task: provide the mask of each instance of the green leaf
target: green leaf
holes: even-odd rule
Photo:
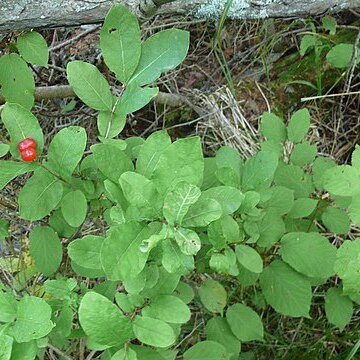
[[[337,251],[337,258],[335,264],[335,271],[340,278],[342,279],[343,283],[343,290],[344,294],[357,293],[360,291],[360,264],[359,260],[360,254],[360,237],[352,241],[346,239],[341,246]]]
[[[236,188],[240,188],[241,173],[242,165],[242,161],[238,152],[234,149],[228,146],[222,146],[216,153],[215,159],[217,168],[216,176],[221,183],[227,186],[231,186]]]
[[[109,69],[114,72],[118,80],[125,84],[134,72],[138,65],[141,53],[141,45],[140,30],[137,18],[127,7],[118,4],[113,6],[112,7],[106,17],[100,33],[100,45],[105,62]]]
[[[140,246],[143,240],[147,239],[152,235],[148,227],[145,227],[138,223],[134,222],[129,222],[113,228],[109,235],[105,240],[101,249],[100,257],[102,266],[109,280],[115,281],[120,280],[131,279],[140,273],[143,269],[147,260],[148,254],[140,251]]]
[[[140,60],[135,72],[130,81],[136,81],[139,85],[143,85],[151,83],[157,79],[163,72],[174,69],[177,66],[185,59],[189,45],[189,32],[177,29],[167,29],[159,32],[153,35],[144,42],[142,46]]]
[[[178,297],[184,302],[187,304],[191,302],[193,300],[194,296],[194,291],[192,287],[186,283],[180,281],[177,287],[174,292],[174,295]]]
[[[122,151],[115,146],[102,144],[99,144],[91,146],[92,153],[93,152],[96,164],[100,171],[111,180],[117,184],[119,179],[124,172],[129,171],[133,171],[133,165],[131,159]]]
[[[327,278],[334,275],[334,266],[336,258],[336,247],[330,243],[328,239],[317,233],[306,233],[299,232],[295,233],[287,233],[281,240],[281,247],[280,252],[282,259],[299,272],[307,276],[317,278]]]
[[[125,141],[126,147],[125,152],[131,159],[132,160],[136,160],[139,154],[141,148],[145,142],[145,139],[141,137],[136,136],[132,136],[125,139]]]
[[[192,255],[188,255],[183,253],[177,244],[173,239],[165,239],[162,243],[162,249],[163,253],[162,260],[162,264],[166,270],[170,273],[187,274],[194,270],[194,259]]]
[[[47,215],[58,206],[63,194],[63,186],[61,182],[51,174],[43,168],[40,168],[35,171],[33,176],[26,182],[25,186],[21,189],[18,200],[20,209],[20,216],[24,219],[32,221],[41,219]]]
[[[278,159],[277,155],[271,152],[263,152],[261,151],[247,161],[244,166],[242,177],[242,191],[254,190],[268,180],[270,180],[274,175],[278,165]]]
[[[316,46],[317,40],[318,40],[316,36],[314,35],[304,35],[301,40],[300,47],[300,56],[304,56],[307,50]]]
[[[17,38],[16,45],[19,52],[22,57],[28,62],[34,65],[42,66],[47,67],[49,55],[48,47],[46,42],[42,35],[34,31],[26,32],[21,35]]]
[[[227,303],[227,293],[224,287],[220,283],[216,281],[211,279],[206,279],[199,289],[199,296],[201,301],[204,305],[207,310],[214,313],[222,313]]]
[[[0,157],[2,157],[6,155],[9,151],[10,150],[10,146],[11,145],[7,144],[0,143]]]
[[[123,312],[128,313],[132,312],[135,308],[135,305],[130,302],[129,295],[127,294],[118,292],[118,293],[115,294],[115,298],[116,304],[120,307]]]
[[[105,281],[98,283],[93,287],[92,291],[93,291],[105,297],[111,301],[113,301],[114,300],[118,285],[118,283],[116,282],[105,280]]]
[[[175,360],[177,353],[177,351],[165,349],[154,349],[147,347],[143,345],[139,346],[140,345],[130,345],[132,349],[134,349],[135,350],[139,360]]]
[[[276,154],[278,158],[281,158],[283,155],[283,146],[281,143],[277,143],[269,140],[267,141],[265,141],[261,142],[260,147],[261,147],[261,151],[266,152],[271,152]]]
[[[119,181],[125,197],[127,201],[131,204],[135,206],[141,211],[141,215],[145,217],[152,218],[157,218],[161,217],[161,211],[162,203],[157,190],[153,182],[149,180],[142,175],[138,174],[134,172],[124,172],[120,177]]]
[[[25,108],[30,110],[33,105],[34,101],[35,82],[31,71],[24,60],[16,53],[11,53],[9,54],[5,54],[0,57],[0,78],[1,92],[7,102],[19,104]]]
[[[38,349],[37,342],[33,339],[32,341],[24,343],[18,343],[14,342],[13,345],[11,356],[11,360],[35,360]]]
[[[69,238],[75,234],[78,229],[72,227],[66,222],[61,213],[61,209],[54,211],[50,217],[49,218],[49,225],[58,233],[59,237],[64,237]]]
[[[69,225],[73,227],[79,227],[84,221],[86,217],[87,211],[87,200],[84,194],[79,190],[74,190],[76,191],[71,191],[66,194],[63,198],[61,202],[61,210],[64,218]]]
[[[352,60],[354,47],[354,44],[350,44],[340,43],[331,48],[331,49],[326,56],[326,59],[333,67],[342,69],[344,68],[348,68],[350,65]]]
[[[36,142],[36,150],[38,157],[41,153],[43,148],[44,143],[42,130],[36,117],[29,111],[25,108],[18,104],[12,103],[6,103],[1,113],[1,117],[4,124],[10,136],[10,152],[14,158],[21,159],[17,146],[21,141],[28,137],[33,138]]]
[[[222,209],[220,204],[216,200],[203,198],[200,198],[197,202],[190,206],[189,210],[186,214],[182,222],[182,226],[187,227],[203,227],[208,225],[212,222],[220,218],[222,214]]]
[[[169,295],[160,295],[150,300],[150,305],[143,308],[142,313],[144,316],[157,319],[162,320],[169,323],[180,324],[186,323],[190,320],[191,314],[188,306],[179,298],[175,296]]]
[[[59,277],[57,280],[46,280],[44,283],[44,289],[48,295],[49,294],[52,297],[56,299],[62,300],[66,300],[70,299],[73,290],[76,288],[77,284],[76,280],[72,278],[67,279]]]
[[[149,298],[152,298],[159,295],[164,294],[172,294],[178,285],[181,275],[174,273],[169,273],[162,267],[152,267],[154,268],[149,267],[147,268],[149,279],[147,279],[146,287],[148,288],[143,293],[143,295]],[[155,272],[149,273],[149,269],[156,270]]]
[[[199,250],[200,250],[201,246],[201,241],[197,233],[194,231],[190,229],[182,228],[181,227],[176,230],[175,235],[175,239],[180,249],[184,254],[189,255],[196,255]]]
[[[303,198],[308,197],[314,191],[314,187],[312,181],[311,176],[303,171],[299,166],[291,165],[283,165],[277,169],[274,181],[277,186],[282,186],[294,191],[295,198]]]
[[[287,129],[288,135],[288,139],[293,142],[297,143],[301,142],[308,131],[310,126],[310,115],[307,109],[303,109],[296,111],[291,117],[289,121]]]
[[[266,300],[278,313],[294,317],[309,317],[309,313],[311,302],[312,293],[310,283],[308,279],[298,273],[285,263],[279,260],[275,260],[265,268],[260,276],[260,285]]]
[[[265,112],[261,118],[261,132],[264,137],[268,140],[277,143],[285,143],[287,136],[286,127],[282,119],[272,113]]]
[[[170,225],[181,224],[184,217],[188,211],[191,205],[195,203],[199,199],[201,192],[199,188],[191,184],[184,182],[178,183],[175,189],[167,193],[164,201],[163,214],[165,218]]]
[[[215,162],[216,160],[216,165],[218,169],[226,168],[230,168],[234,170],[234,171],[239,177],[240,178],[241,171],[243,164],[242,160],[241,160],[239,152],[235,149],[229,146],[222,146],[221,148],[216,151]]]
[[[9,225],[8,221],[1,219],[0,220],[0,241],[4,240],[5,238],[9,236]]]
[[[315,209],[318,203],[318,200],[314,199],[304,198],[300,198],[295,200],[293,205],[288,214],[289,218],[300,218],[309,216]]]
[[[336,166],[336,162],[333,160],[329,158],[321,157],[317,157],[313,164],[312,171],[313,179],[315,187],[319,190],[323,190],[324,188],[324,175],[326,171],[327,170]]]
[[[257,251],[249,246],[245,245],[236,245],[235,247],[235,251],[238,262],[248,270],[254,273],[261,273],[263,269],[263,263],[262,259]]]
[[[202,192],[201,197],[203,199],[213,199],[217,201],[221,206],[223,215],[231,214],[238,210],[244,198],[244,196],[239,189],[229,186],[217,186],[212,188],[211,188]]]
[[[231,243],[237,243],[240,239],[240,234],[239,227],[236,221],[229,215],[228,215],[214,221],[209,225],[208,230],[208,235],[209,241],[216,249],[220,250],[226,247],[226,244]]]
[[[226,314],[226,319],[232,331],[237,338],[241,341],[246,341],[263,340],[263,325],[261,319],[257,313],[249,307],[239,303],[237,303],[228,307]]]
[[[68,245],[67,249],[69,257],[80,266],[87,268],[99,269],[100,270],[102,269],[100,261],[100,251],[104,241],[104,237],[92,235],[88,235],[78,239],[74,240]]]
[[[215,272],[224,274],[228,274],[230,271],[231,266],[229,256],[228,258],[225,254],[219,253],[215,253],[211,255],[209,262],[209,264],[210,268],[214,270]]]
[[[49,146],[48,155],[48,164],[51,169],[61,176],[68,177],[75,171],[76,167],[82,158],[87,142],[87,136],[84,128],[77,126],[70,126],[59,131],[54,137]]]
[[[90,339],[100,345],[108,347],[121,345],[133,337],[133,336],[129,319],[122,314],[118,307],[105,297],[95,292],[89,292],[84,295],[81,301],[79,308],[79,319],[81,326],[89,338]]]
[[[132,279],[127,279],[123,282],[125,290],[130,294],[139,294],[144,288],[146,284],[146,273],[145,268],[144,270],[140,272],[137,276],[130,278]]]
[[[62,309],[60,313],[55,319],[56,326],[52,332],[50,337],[62,338],[67,337],[70,335],[72,328],[73,316],[73,312],[69,306],[67,306]]]
[[[335,18],[327,15],[322,18],[322,25],[324,29],[329,31],[330,35],[334,35],[336,34],[336,30],[337,22]]]
[[[13,343],[13,338],[7,335],[1,334],[0,335],[0,359],[3,360],[10,360],[11,358],[12,349]]]
[[[331,193],[335,195],[346,196],[352,196],[360,194],[360,171],[354,167],[347,165],[342,165],[331,168],[326,171],[323,178],[323,183],[326,190]]]
[[[15,320],[17,309],[17,303],[15,298],[13,294],[3,291],[0,287],[0,322],[12,322]]]
[[[88,278],[92,278],[94,279],[98,278],[106,276],[105,275],[105,273],[103,269],[98,269],[82,267],[82,266],[73,261],[71,263],[71,267],[74,271],[77,274],[82,277]]]
[[[276,243],[281,237],[285,232],[285,226],[284,222],[276,209],[270,208],[266,212],[259,225],[259,238],[257,241],[257,245],[263,247],[269,247]]]
[[[311,145],[311,144],[307,142],[303,142],[295,145],[290,158],[291,163],[298,166],[303,166],[310,163],[314,160],[317,153],[317,146],[315,145]]]
[[[18,176],[30,171],[32,171],[36,168],[35,164],[31,163],[15,162],[16,161],[6,160],[0,160],[0,190],[4,188],[9,182]]]
[[[323,223],[329,231],[335,234],[339,234],[339,235],[348,233],[350,229],[350,220],[348,216],[343,210],[336,208],[328,206],[322,214],[321,219]]]
[[[183,356],[184,360],[227,360],[229,359],[226,348],[218,342],[212,341],[206,340],[208,341],[201,341],[196,344],[187,350],[185,352]]]
[[[111,358],[111,360],[125,360],[123,359],[130,360],[138,360],[137,353],[133,350],[131,348],[127,347],[126,349],[124,348],[116,352]]]
[[[123,94],[120,99],[119,108],[123,113],[128,114],[135,112],[142,108],[149,103],[152,99],[158,95],[159,90],[157,87],[153,88],[147,87],[144,88],[139,86],[136,82],[131,82],[126,88]]]
[[[180,139],[171,144],[165,151],[161,153],[155,166],[153,169],[153,173],[151,179],[155,183],[160,194],[165,194],[169,188],[173,189],[178,183],[183,181],[196,186],[200,186],[202,182],[203,176],[204,163],[200,139],[199,137],[190,137],[188,138]],[[146,146],[146,142],[143,146]],[[141,150],[139,156],[141,155]]]
[[[165,347],[171,346],[175,342],[176,338],[175,334],[171,326],[164,321],[148,317],[143,317],[136,315],[133,324],[133,329],[134,333],[138,340],[139,340],[145,344],[160,348]]]
[[[240,264],[238,262],[238,267],[239,273],[237,277],[237,278],[239,282],[242,286],[250,286],[255,285],[259,277],[259,274],[258,274],[251,272],[244,267]]]
[[[51,276],[57,270],[61,263],[62,259],[62,246],[60,240],[58,236],[53,229],[47,226],[37,226],[32,229],[29,237],[30,245],[30,255],[34,258],[35,262],[36,268],[46,276]]]
[[[327,290],[325,300],[325,308],[326,316],[329,322],[337,327],[342,331],[343,331],[345,327],[350,321],[352,317],[353,311],[353,305],[351,299],[347,296],[343,296],[341,288],[336,288],[332,287]]]
[[[211,341],[215,341],[219,343],[226,348],[230,360],[238,360],[241,347],[240,341],[235,337],[230,328],[227,322],[224,318],[218,317],[213,317],[207,322],[205,331],[207,339]]]
[[[55,326],[51,320],[51,315],[52,309],[46,302],[44,299],[32,296],[26,296],[19,301],[17,311],[17,318],[13,330],[14,339],[19,343],[29,342],[34,339],[39,339],[49,334],[53,327]]]
[[[141,148],[138,156],[136,164],[136,168],[137,172],[141,174],[150,179],[152,176],[154,171],[158,164],[160,157],[171,144],[171,140],[168,134],[164,131],[157,131],[149,136]]]
[[[272,193],[270,199],[264,204],[269,208],[273,209],[280,215],[284,215],[288,213],[292,207],[294,203],[294,191],[289,189],[282,186],[275,186],[271,188]]]
[[[349,215],[352,221],[358,226],[360,226],[360,195],[353,196],[351,202],[348,208],[349,212]]]
[[[360,170],[360,145],[355,145],[355,149],[352,154],[351,161],[352,166]]]
[[[73,61],[68,63],[67,68],[67,78],[76,95],[87,105],[95,110],[104,111],[112,111],[112,97],[108,83],[104,77],[97,68],[96,66],[82,61]]]
[[[115,107],[115,111],[101,111],[98,113],[97,122],[99,134],[107,139],[115,137],[122,131],[125,126],[126,122],[126,114],[120,111],[119,102]],[[106,142],[102,140],[103,143],[107,143]],[[125,149],[120,149],[123,150]]]

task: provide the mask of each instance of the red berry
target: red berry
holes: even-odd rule
[[[21,152],[21,158],[26,162],[31,162],[35,160],[37,156],[36,151],[36,150],[32,148],[28,148]]]
[[[25,139],[21,141],[18,145],[18,149],[21,153],[22,152],[25,150],[30,148],[35,149],[36,147],[36,141],[32,138],[25,138]]]

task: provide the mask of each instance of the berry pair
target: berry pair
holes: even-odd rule
[[[34,139],[30,138],[25,138],[25,139],[21,141],[18,145],[18,149],[20,153],[22,160],[26,162],[31,162],[35,160],[37,155],[35,150],[36,146],[36,142]]]

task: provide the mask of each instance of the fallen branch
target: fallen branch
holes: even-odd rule
[[[59,98],[68,98],[77,97],[70,85],[54,85],[56,86],[51,86],[37,87],[35,90],[35,99],[38,101]],[[160,92],[154,99],[155,102],[173,107],[177,107],[183,105],[183,98],[179,95],[167,93]],[[5,99],[0,96],[0,105],[5,104]]]
[[[101,23],[114,1],[110,0],[40,0],[36,1],[26,0],[1,0],[0,5],[0,32],[4,33],[34,28],[47,28],[95,23]],[[360,0],[301,0],[297,1],[281,0],[239,0],[234,1],[228,13],[229,17],[235,19],[253,19],[293,17],[305,17],[311,15],[320,15],[325,13],[360,7]],[[149,16],[155,13],[162,14],[184,14],[201,19],[217,19],[221,14],[228,0],[119,0],[115,2],[126,5],[139,17]]]

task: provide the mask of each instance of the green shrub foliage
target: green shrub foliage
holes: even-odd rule
[[[3,55],[0,66],[10,61],[16,73],[15,89],[7,91],[7,78],[0,77],[3,93],[8,101],[2,110],[1,117],[11,139],[9,146],[3,147],[2,156],[10,151],[12,160],[0,160],[0,187],[4,187],[18,175],[30,174],[18,197],[20,218],[30,221],[29,247],[32,261],[0,289],[0,358],[16,360],[40,358],[48,345],[66,352],[70,343],[86,339],[86,349],[104,352],[102,359],[176,359],[179,343],[193,320],[193,313],[201,309],[206,323],[197,342],[183,353],[184,359],[238,359],[241,342],[263,341],[265,329],[261,316],[263,307],[270,307],[281,315],[310,318],[314,286],[329,283],[323,302],[329,322],[341,330],[350,322],[353,309],[352,299],[357,299],[360,291],[360,240],[347,240],[334,246],[323,233],[347,234],[351,223],[360,226],[360,146],[354,151],[351,165],[338,166],[330,159],[317,155],[316,147],[304,139],[311,123],[307,109],[296,111],[286,123],[272,113],[263,114],[260,127],[264,138],[258,154],[244,162],[235,150],[222,146],[213,157],[204,158],[200,138],[194,137],[174,140],[164,131],[155,132],[146,139],[131,138],[124,141],[116,137],[124,127],[126,115],[144,106],[157,94],[158,89],[150,85],[164,72],[177,66],[185,58],[189,43],[189,33],[176,29],[161,31],[141,43],[137,19],[125,7],[117,5],[109,12],[101,32],[101,45],[105,62],[122,84],[122,97],[113,96],[108,83],[96,67],[81,61],[70,62],[67,67],[67,79],[79,98],[91,108],[98,110],[99,141],[84,154],[88,139],[84,128],[74,126],[58,131],[44,152],[42,130],[30,109],[33,100],[31,80],[18,85],[17,80],[28,70],[25,61],[46,65],[47,59],[43,51],[33,51],[44,44],[35,32],[18,38],[19,54]],[[17,144],[27,136],[37,141],[37,161],[30,163],[21,162]],[[94,233],[83,233],[87,222],[100,220],[107,225]],[[8,223],[0,220],[0,235],[2,240],[9,235]],[[256,289],[257,297],[240,298],[243,288]],[[341,279],[334,288],[330,284],[335,276]],[[25,286],[22,278],[34,279]],[[18,97],[26,89],[28,96]],[[1,266],[10,266],[4,258]]]

